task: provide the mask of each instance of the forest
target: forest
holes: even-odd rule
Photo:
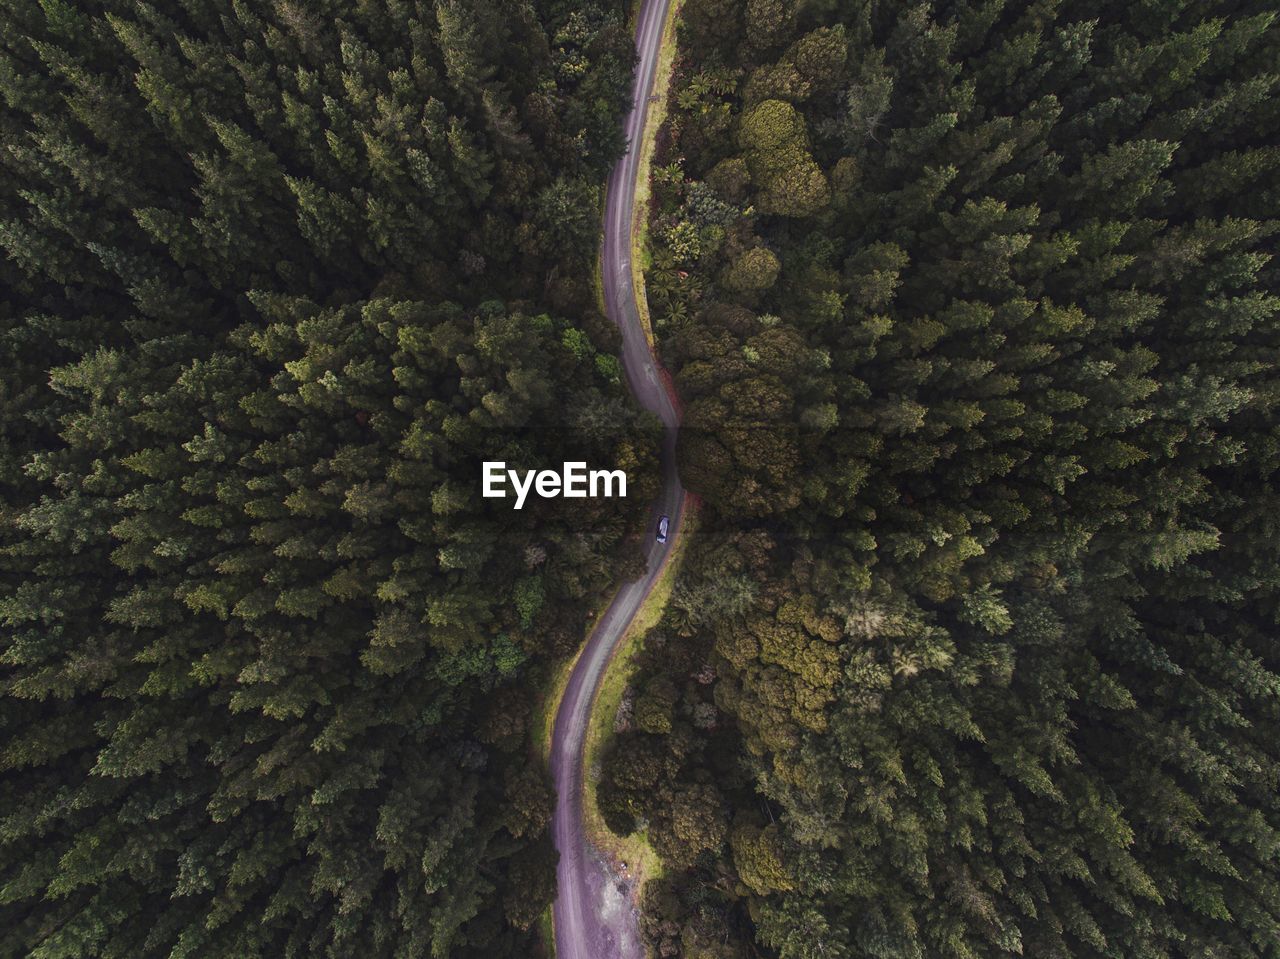
[[[599,808],[615,833],[644,835],[664,864],[643,890],[641,932],[662,959],[1280,959],[1280,266],[1280,13],[1272,0],[681,0],[672,84],[652,172],[645,287],[661,354],[683,402],[680,475],[697,498],[697,526],[661,622],[647,634],[599,776]],[[609,591],[635,575],[657,486],[658,427],[629,398],[595,282],[604,180],[620,153],[634,57],[628,8],[586,0],[0,0],[0,959],[531,957],[544,951],[538,923],[555,895],[551,784],[537,738],[548,689]],[[477,495],[483,460],[526,470],[578,460],[628,473],[627,499],[491,501]]]
[[[617,9],[561,0],[515,5],[489,0],[393,0],[389,2],[8,0],[0,4],[0,826],[0,957],[526,957],[538,949],[535,922],[554,895],[550,780],[532,741],[533,714],[551,668],[581,643],[584,617],[603,592],[633,571],[643,507],[656,488],[654,425],[640,418],[620,381],[615,330],[597,310],[591,282],[603,178],[623,146],[619,124],[633,67],[630,34]],[[576,458],[629,472],[629,499],[533,503],[519,513],[479,497],[479,463],[490,458],[529,468]]]
[[[1253,0],[934,0],[684,0],[668,114],[656,149],[647,290],[664,357],[684,401],[681,476],[702,501],[699,529],[663,620],[648,636],[600,783],[601,807],[615,833],[643,832],[665,867],[645,888],[643,930],[655,956],[697,959],[1084,959],[1275,959],[1280,956],[1280,428],[1280,276],[1274,254],[1280,222],[1280,25],[1275,4]]]

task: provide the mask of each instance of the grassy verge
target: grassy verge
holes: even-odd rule
[[[676,53],[675,30],[678,17],[680,0],[674,0],[665,25],[651,95],[657,96],[657,101],[651,104],[641,139],[638,172],[633,212],[632,261],[633,283],[639,315],[651,347],[656,343],[649,312],[644,275],[651,262],[648,239],[651,198],[651,170],[657,132],[666,120],[668,94]]]
[[[697,512],[689,505],[686,509],[680,533],[656,583],[611,657],[600,683],[592,710],[584,745],[584,766],[585,774],[583,812],[585,832],[597,849],[617,867],[625,861],[628,875],[641,887],[646,880],[661,874],[661,863],[642,832],[620,838],[608,828],[599,812],[597,800],[598,765],[614,733],[614,723],[622,697],[634,671],[634,656],[641,649],[645,635],[659,623],[671,594],[687,545],[697,526]]]
[[[537,924],[544,947],[543,956],[547,959],[555,959],[556,953],[554,930],[554,915],[552,906],[548,906],[541,915]]]
[[[601,618],[609,608],[616,594],[616,590],[605,597],[584,633],[584,641],[579,647],[577,652],[554,669],[540,702],[535,706],[532,721],[532,740],[544,762],[549,762],[555,720],[564,692],[573,669],[585,648],[585,639],[590,637],[595,631]]]
[[[540,702],[535,705],[532,721],[532,741],[537,747],[538,754],[545,761],[549,762],[552,737],[555,717],[573,666],[577,659],[576,654],[555,669]]]

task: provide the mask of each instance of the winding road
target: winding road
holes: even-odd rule
[[[632,273],[632,228],[641,141],[663,35],[671,0],[642,0],[636,28],[637,63],[630,110],[626,119],[627,151],[615,167],[608,182],[602,256],[606,311],[622,333],[622,360],[628,384],[639,404],[660,418],[665,428],[661,454],[662,492],[652,508],[646,545],[647,573],[639,579],[622,585],[593,631],[569,678],[554,724],[550,761],[557,800],[552,826],[553,839],[559,854],[554,920],[556,959],[641,959],[644,953],[629,892],[621,886],[586,838],[582,818],[584,740],[595,695],[611,654],[661,574],[667,554],[679,534],[686,496],[677,473],[675,450],[679,415],[649,344],[638,311]],[[667,544],[658,544],[653,533],[662,514],[671,517]]]

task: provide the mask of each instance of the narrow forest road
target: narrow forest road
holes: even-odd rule
[[[615,167],[608,182],[602,256],[606,311],[622,333],[622,360],[630,390],[643,407],[660,417],[665,429],[661,455],[662,491],[651,511],[646,543],[647,574],[622,586],[593,631],[569,678],[554,724],[550,761],[557,798],[551,833],[559,855],[554,919],[556,959],[640,959],[644,954],[631,898],[589,843],[582,822],[584,740],[594,698],[609,658],[660,575],[666,557],[680,532],[685,494],[677,473],[675,450],[679,414],[652,353],[638,311],[632,273],[632,228],[641,139],[671,0],[642,0],[635,33],[638,58],[626,128],[628,150]],[[653,535],[661,515],[670,516],[668,543],[659,545]]]

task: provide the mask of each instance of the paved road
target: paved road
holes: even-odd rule
[[[632,279],[631,236],[639,157],[638,152],[670,0],[643,0],[636,31],[638,62],[626,126],[629,149],[613,171],[608,184],[603,243],[603,269],[606,310],[623,335],[622,360],[630,389],[643,407],[659,416],[665,427],[661,459],[663,491],[652,508],[646,546],[647,574],[622,586],[589,639],[568,681],[553,730],[551,765],[558,800],[552,826],[553,839],[560,855],[557,873],[558,893],[554,908],[557,959],[640,959],[644,954],[630,897],[588,844],[582,826],[583,745],[593,700],[609,657],[660,574],[666,554],[679,532],[685,495],[676,471],[675,450],[678,415],[648,344],[637,309]],[[671,517],[668,544],[658,544],[652,533],[661,514]]]

